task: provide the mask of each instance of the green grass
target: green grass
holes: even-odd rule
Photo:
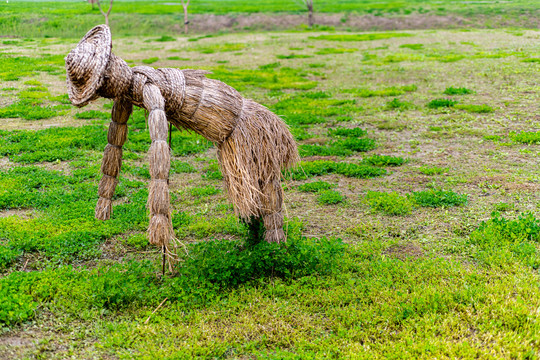
[[[467,88],[463,87],[454,87],[450,86],[445,89],[444,94],[449,95],[465,95],[474,93],[473,91]]]
[[[38,105],[31,101],[25,99],[2,108],[0,108],[0,118],[21,118],[27,120],[35,120],[46,119],[61,115],[63,111],[51,106],[44,106]]]
[[[498,212],[505,212],[513,210],[515,210],[515,208],[514,204],[504,203],[506,202],[501,202],[494,205],[494,210]]]
[[[303,54],[298,54],[290,53],[292,54],[284,55],[280,54],[276,55],[276,58],[279,59],[295,59],[300,58],[300,59],[313,57],[312,56]]]
[[[158,61],[160,59],[157,57],[152,57],[150,58],[144,59],[143,58],[142,63],[149,65],[154,63]]]
[[[338,156],[343,157],[352,156],[355,152],[337,143],[332,142],[326,145],[306,144],[300,144],[298,147],[299,153],[301,157],[320,156]]]
[[[39,81],[34,79],[31,79],[26,81],[25,80],[24,85],[41,86],[44,85]]]
[[[337,186],[335,185],[337,184],[331,184],[327,182],[323,181],[314,181],[316,182],[311,182],[303,184],[298,187],[298,190],[304,192],[311,192],[316,193],[325,190],[329,190]]]
[[[364,152],[372,150],[376,148],[376,140],[369,138],[348,138],[340,142],[335,143],[342,146],[346,149],[356,152]]]
[[[219,193],[221,190],[212,186],[208,185],[210,186],[198,187],[192,188],[190,191],[192,196],[197,197],[202,197],[214,195]]]
[[[184,58],[177,56],[171,56],[166,58],[168,59],[166,60],[179,60],[186,61],[190,59],[188,58]]]
[[[540,143],[540,132],[526,131],[523,131],[519,132],[511,132],[509,135],[512,140],[519,143],[530,144],[536,144]]]
[[[111,114],[107,112],[98,111],[94,110],[87,110],[89,111],[85,111],[75,114],[75,118],[80,119],[99,119],[106,120],[111,118]]]
[[[306,74],[300,70],[287,67],[283,67],[278,70],[270,69],[260,69],[256,70],[242,69],[234,69],[222,67],[218,67],[211,70],[213,72],[210,76],[226,83],[241,91],[251,86],[271,90],[293,89],[302,90],[308,90],[316,87],[317,83],[306,78]]]
[[[434,99],[429,102],[426,106],[429,108],[435,109],[440,108],[446,108],[453,107],[456,105],[457,101],[449,99]]]
[[[451,190],[447,191],[441,190],[425,190],[425,191],[412,192],[412,197],[417,204],[424,207],[442,207],[457,206],[466,205],[468,201],[468,196],[465,194],[458,194]]]
[[[318,192],[317,200],[319,204],[328,205],[334,205],[340,203],[341,203],[345,200],[345,196],[342,195],[339,191],[331,190],[323,190]]]
[[[171,163],[171,167],[170,172],[173,174],[188,173],[192,173],[197,172],[197,171],[194,166],[187,162],[178,160],[172,160]]]
[[[526,0],[519,0],[508,3],[481,3],[469,4],[465,7],[460,3],[446,3],[442,5],[434,1],[421,1],[417,0],[405,2],[371,0],[362,2],[347,0],[337,2],[330,0],[320,0],[316,6],[315,13],[342,13],[342,25],[337,25],[342,30],[348,30],[354,24],[347,23],[350,13],[372,16],[379,18],[402,16],[460,16],[480,27],[508,27],[508,21],[514,21],[518,26],[523,23],[523,18],[532,18],[536,16],[537,8],[533,2]],[[8,3],[0,9],[3,20],[0,24],[0,34],[17,34],[21,39],[14,40],[10,39],[2,40],[5,46],[15,46],[25,42],[26,38],[47,38],[51,37],[80,38],[89,28],[104,21],[102,15],[87,3],[42,1],[36,2],[23,1]],[[111,17],[111,25],[118,36],[131,36],[158,37],[178,36],[178,27],[182,22],[179,17],[182,12],[182,6],[178,3],[173,4],[164,0],[155,1],[140,0],[130,2],[122,1],[114,5]],[[298,14],[305,15],[306,10],[303,4],[286,0],[261,0],[256,3],[250,3],[243,0],[233,0],[226,3],[211,1],[190,4],[189,14],[238,15],[248,16],[253,13],[280,17],[286,14]],[[329,34],[323,36],[329,40],[346,41],[382,40],[396,37],[411,36],[407,33]],[[247,31],[259,28],[255,25],[245,28],[233,23],[229,28]],[[323,31],[334,31],[333,27],[316,24],[314,30]],[[278,29],[289,28],[294,26],[276,21]],[[195,41],[214,35],[206,35],[190,37]],[[505,20],[495,19],[504,14]],[[301,30],[310,31],[305,25]]]
[[[494,110],[491,106],[484,104],[479,105],[469,104],[457,104],[453,106],[457,109],[464,110],[468,112],[475,113],[490,113],[494,112]]]
[[[1,174],[0,181],[3,190],[0,194],[0,209],[30,208],[41,210],[37,217],[29,219],[14,217],[1,218],[0,225],[2,237],[6,240],[3,244],[14,254],[38,254],[44,263],[54,264],[73,263],[95,259],[101,255],[99,244],[112,235],[131,230],[143,230],[147,221],[144,209],[147,192],[142,182],[122,180],[116,194],[116,198],[129,195],[132,200],[129,204],[116,206],[114,219],[108,222],[99,222],[93,218],[96,186],[88,178],[86,172],[76,172],[72,175],[65,175],[57,171],[44,170],[38,167],[20,167]],[[75,228],[71,225],[74,221],[78,224]],[[98,174],[99,166],[94,171]]]
[[[317,40],[340,41],[370,41],[386,39],[397,37],[407,37],[412,36],[412,34],[404,33],[369,33],[365,34],[336,34],[322,35],[310,37],[310,39]]]
[[[334,137],[362,137],[366,135],[367,131],[361,128],[349,128],[337,127],[339,128],[329,129],[328,131],[328,135]]]
[[[205,179],[210,180],[221,180],[223,177],[218,164],[217,161],[213,161],[209,163],[209,165],[204,168],[203,171],[202,177]]]
[[[321,160],[315,161],[301,162],[298,168],[290,173],[290,175],[293,179],[298,180],[306,179],[311,177],[334,173],[343,175],[348,177],[359,178],[369,178],[381,176],[386,174],[386,170],[380,168],[367,165],[361,165],[353,163],[337,162]]]
[[[449,171],[450,170],[446,167],[428,166],[422,166],[417,170],[421,173],[428,176],[439,175]]]
[[[299,147],[299,152],[302,157],[311,156],[349,156],[359,152],[364,152],[372,150],[376,148],[376,140],[369,138],[364,138],[349,137],[342,139],[328,142],[324,145],[302,144]]]
[[[370,165],[379,166],[400,166],[406,163],[408,160],[404,158],[395,156],[383,155],[373,154],[373,155],[362,158],[362,162]]]
[[[177,40],[173,37],[168,35],[163,35],[159,38],[154,40],[154,41],[161,42],[170,42],[175,41]]]
[[[64,62],[62,55],[44,55],[40,57],[14,56],[13,55],[8,54],[0,56],[0,80],[7,81],[15,81],[27,76],[34,76],[42,72],[54,75],[60,74],[63,70]]]
[[[107,128],[102,125],[89,125],[80,127],[52,128],[36,131],[26,131],[0,132],[0,155],[8,156],[11,161],[24,163],[47,162],[53,162],[59,160],[69,160],[83,157],[87,150],[101,150],[106,146]],[[173,154],[181,156],[201,152],[209,148],[212,144],[203,139],[199,135],[186,132],[172,131],[172,146]],[[134,129],[130,133],[129,139],[124,146],[125,150],[134,152],[147,153],[150,143],[148,131],[136,130],[137,124],[132,124]],[[144,127],[144,117],[142,121]]]
[[[365,197],[365,202],[375,211],[388,215],[406,215],[410,214],[415,206],[428,207],[434,208],[455,206],[459,206],[467,204],[468,198],[466,194],[459,194],[452,191],[432,190],[413,192],[405,196],[395,192],[385,192],[369,191]]]
[[[355,52],[359,49],[353,48],[321,48],[315,52],[315,54],[320,55],[339,54],[350,53]]]
[[[414,108],[414,104],[411,103],[406,101],[400,101],[397,97],[392,100],[387,102],[385,106],[386,110],[396,110],[403,111],[408,110],[412,108]]]
[[[396,96],[404,94],[408,92],[413,92],[417,90],[417,86],[413,84],[414,85],[410,85],[400,86],[399,87],[393,86],[377,90],[374,90],[366,88],[362,88],[346,89],[342,92],[353,94],[365,98],[379,96]]]
[[[292,356],[300,354],[304,357],[314,356],[321,351],[330,352],[337,357],[360,354],[349,349],[350,340],[344,345],[332,344],[342,336],[331,332],[326,339],[318,335],[325,333],[326,320],[307,317],[298,319],[297,315],[306,313],[307,308],[316,313],[326,313],[329,320],[336,324],[336,330],[367,339],[371,349],[360,353],[367,356],[374,353],[422,354],[429,341],[407,331],[411,323],[423,326],[445,337],[455,335],[455,328],[437,325],[438,331],[429,326],[442,317],[461,329],[460,318],[473,308],[479,313],[468,322],[485,335],[497,330],[510,335],[517,326],[536,331],[536,326],[525,319],[526,309],[520,302],[537,292],[530,278],[512,273],[507,281],[497,276],[487,282],[498,272],[488,269],[478,271],[445,259],[423,259],[403,262],[383,254],[382,249],[359,245],[343,249],[341,243],[328,240],[319,242],[304,240],[285,253],[275,246],[257,248],[248,252],[239,250],[233,242],[202,243],[193,249],[194,257],[183,269],[184,276],[158,281],[150,264],[133,262],[126,264],[77,271],[69,268],[33,273],[14,274],[2,280],[4,304],[15,305],[23,315],[25,307],[31,317],[37,304],[33,299],[69,317],[88,319],[98,316],[101,308],[113,313],[131,311],[141,320],[113,319],[108,326],[100,327],[103,346],[109,351],[125,354],[127,347],[147,357],[173,354],[178,357],[219,356],[229,353],[237,355],[248,354]],[[224,305],[261,320],[266,319],[264,308],[276,309],[271,318],[286,322],[285,313],[296,314],[295,327],[270,335],[263,330],[251,329],[247,335],[235,334],[245,326],[243,321],[235,325],[216,323],[217,328],[209,328],[202,339],[184,331],[196,325],[198,321],[210,322]],[[465,346],[447,347],[443,341],[431,345],[431,352],[445,350],[454,356],[469,357],[477,353],[488,354],[488,350],[479,350]],[[168,335],[159,346],[155,345],[155,334],[139,333],[141,324],[166,297],[166,304],[150,318],[148,325]],[[242,285],[235,291],[222,291],[224,284],[245,279],[261,279],[257,287]],[[377,340],[377,332],[385,328],[396,332],[397,339],[383,343]],[[263,347],[266,341],[278,342],[289,338],[288,349]],[[509,293],[513,289],[516,301],[497,302],[490,299]],[[270,284],[257,275],[268,273],[271,267],[279,271]],[[170,336],[181,337],[190,347],[177,348]],[[354,328],[353,323],[364,323],[366,314],[374,314],[366,326]],[[515,351],[527,351],[527,344],[512,342]],[[190,314],[208,309],[197,317],[176,314]],[[288,273],[297,263],[302,265],[294,274]],[[308,347],[299,339],[314,339]],[[315,293],[325,301],[314,303]],[[137,341],[127,341],[138,332]],[[249,345],[237,339],[247,339],[251,338]],[[305,327],[317,334],[305,334]],[[402,343],[408,341],[412,344],[404,349]],[[269,255],[274,264],[268,262],[264,255]],[[364,294],[359,301],[357,295],[359,290]],[[483,329],[482,324],[492,324]]]
[[[204,242],[190,246],[189,253],[178,268],[179,277],[168,279],[164,284],[151,277],[152,265],[147,262],[131,262],[90,270],[78,271],[68,267],[36,273],[21,273],[1,279],[0,296],[8,307],[3,306],[0,315],[0,322],[8,325],[20,322],[33,317],[37,304],[32,299],[47,303],[55,296],[62,300],[60,307],[69,312],[79,309],[85,311],[101,308],[116,311],[159,301],[161,296],[168,296],[173,303],[183,298],[196,307],[197,298],[201,296],[202,303],[209,303],[213,297],[219,294],[221,290],[251,282],[255,279],[269,277],[291,279],[317,274],[331,274],[339,262],[335,256],[344,253],[344,246],[336,239],[315,241],[297,237],[292,239],[288,247],[263,242],[253,245],[227,241]],[[85,290],[92,293],[91,297],[84,297]]]
[[[37,34],[34,40],[19,39],[1,49],[0,72],[18,80],[3,80],[0,101],[4,109],[28,96],[26,110],[52,108],[59,117],[29,121],[19,118],[2,121],[0,138],[0,358],[143,358],[379,359],[440,358],[536,358],[539,302],[539,208],[534,82],[537,63],[521,62],[536,56],[531,30],[520,30],[521,36],[495,29],[499,15],[509,22],[515,14],[493,10],[523,6],[520,18],[534,17],[522,2],[467,5],[461,12],[483,10],[483,18],[492,18],[491,30],[411,30],[412,38],[391,38],[361,43],[346,43],[372,58],[362,62],[360,53],[327,53],[321,63],[293,59],[276,62],[275,55],[292,51],[311,55],[322,48],[341,48],[337,44],[307,37],[340,32],[298,29],[289,32],[253,33],[193,34],[189,47],[219,48],[220,44],[246,43],[243,58],[227,51],[208,56],[154,40],[165,34],[183,43],[188,37],[168,30],[181,16],[179,5],[116,2],[111,18],[114,49],[128,59],[176,55],[190,67],[214,70],[214,76],[238,88],[244,96],[260,102],[285,119],[303,151],[314,154],[283,180],[286,244],[255,243],[228,200],[212,144],[195,134],[173,129],[170,183],[172,218],[180,262],[162,277],[161,250],[148,243],[148,150],[150,142],[144,111],[136,108],[128,123],[129,131],[110,221],[94,220],[101,161],[113,102],[98,100],[84,109],[67,108],[62,52],[74,45],[89,27],[103,20],[98,13],[76,14],[88,3],[24,3],[15,16],[22,18],[39,8],[47,19],[16,25],[9,16],[1,17],[0,28],[24,36],[24,28]],[[460,4],[354,2],[348,3],[375,18],[386,15],[407,16],[402,10],[447,16]],[[451,85],[477,90],[466,96],[468,104],[488,104],[497,111],[484,115],[457,109],[462,101],[449,111],[432,111],[423,106]],[[138,29],[127,28],[122,10],[129,5],[154,15],[132,14]],[[417,105],[386,111],[393,99]],[[425,44],[422,48],[401,47],[415,39]],[[366,147],[378,146],[367,154],[351,150]],[[43,38],[56,32],[72,39]],[[140,44],[157,48],[143,55]],[[235,0],[222,4],[225,9],[239,4]],[[145,36],[122,37],[131,30]],[[317,12],[331,4],[321,0]],[[251,8],[270,6],[264,0]],[[232,65],[215,67],[217,61]]]
[[[205,54],[211,54],[217,52],[227,52],[238,51],[242,50],[246,48],[246,44],[240,43],[221,43],[213,45],[207,46],[202,46],[190,47],[188,51],[194,51],[199,52]]]
[[[327,92],[318,91],[316,92],[307,92],[292,94],[288,94],[280,97],[279,101],[269,108],[282,117],[288,125],[295,126],[300,126],[313,124],[324,123],[331,119],[337,119],[341,116],[358,113],[362,110],[357,104],[356,100],[342,99],[337,99]]]
[[[374,211],[393,216],[409,215],[412,212],[414,205],[407,196],[403,196],[396,192],[391,192],[387,193],[383,192],[369,191],[365,197],[365,201]]]
[[[422,50],[424,46],[423,44],[403,44],[398,47],[400,48],[407,48],[413,50]]]
[[[540,240],[540,222],[530,213],[521,214],[517,219],[506,219],[497,213],[493,213],[490,220],[482,222],[478,228],[471,235],[468,242],[472,248],[472,252],[475,259],[488,267],[498,267],[518,263],[528,266],[534,269],[540,268],[540,253],[537,248],[537,245]]]
[[[42,87],[31,87],[27,89],[19,92],[18,95],[19,99],[24,100],[30,100],[34,102],[35,103],[42,103],[42,100],[46,99],[51,96],[49,92],[46,88]]]

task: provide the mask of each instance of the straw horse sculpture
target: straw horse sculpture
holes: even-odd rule
[[[168,122],[180,129],[186,129],[196,132],[217,145],[217,155],[228,193],[237,214],[254,228],[262,221],[266,230],[264,236],[267,242],[281,242],[286,240],[283,228],[283,191],[281,187],[281,170],[292,167],[298,159],[297,146],[287,127],[280,118],[258,103],[244,98],[233,88],[219,81],[205,78],[206,71],[165,68],[157,69],[145,66],[130,67],[121,59],[112,53],[111,33],[107,26],[99,25],[90,30],[66,58],[68,93],[72,104],[81,108],[99,97],[114,99],[112,118],[108,132],[108,144],[105,148],[102,166],[103,176],[99,184],[99,198],[95,212],[96,219],[106,220],[110,218],[113,197],[121,164],[123,146],[127,138],[127,123],[134,105],[147,109],[151,143],[149,151],[149,166],[151,178],[149,186],[148,206],[150,214],[148,233],[150,242],[165,249],[174,235],[172,226],[170,200],[168,184],[170,164],[170,149],[167,143]]]

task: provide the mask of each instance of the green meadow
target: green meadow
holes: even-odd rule
[[[393,30],[403,27],[424,28],[497,28],[501,27],[516,28],[537,28],[540,10],[536,1],[526,0],[498,1],[437,0],[382,0],[314,0],[315,20],[318,28],[348,30]],[[196,32],[205,35],[216,33],[247,32],[265,30],[281,31],[285,29],[295,31],[306,29],[307,13],[303,0],[259,0],[255,1],[237,0],[200,0],[191,2],[189,7],[190,25]],[[7,37],[24,38],[30,37],[51,38],[78,38],[92,27],[104,21],[97,6],[92,7],[87,1],[62,0],[58,1],[36,0],[10,0],[0,2],[0,34]],[[117,36],[175,36],[183,31],[183,11],[180,1],[162,0],[115,0],[110,18],[111,24]],[[110,1],[101,0],[106,9]]]
[[[102,98],[81,109],[70,106],[65,85],[64,57],[91,27],[103,18],[85,2],[14,2],[0,7],[0,53],[0,359],[478,359],[540,359],[540,125],[539,110],[540,31],[523,28],[477,28],[376,31],[319,27],[258,31],[248,28],[184,35],[168,25],[180,18],[180,6],[160,2],[116,2],[111,17],[114,53],[133,65],[202,69],[277,113],[288,125],[297,142],[302,160],[296,169],[284,174],[287,244],[254,242],[249,228],[237,219],[227,197],[213,144],[198,135],[173,129],[170,184],[175,235],[179,242],[179,261],[162,276],[161,250],[149,245],[146,233],[150,138],[144,110],[137,109],[131,117],[111,219],[104,222],[93,219],[112,102]],[[419,15],[519,17],[537,11],[533,2],[521,1],[464,5],[460,2],[337,2],[326,1],[315,2],[319,12],[388,17]],[[236,0],[215,6],[216,1],[193,2],[194,15],[304,14],[297,2],[281,0],[252,3]],[[130,17],[140,22],[140,27],[129,26]],[[163,28],[152,26],[162,20]]]

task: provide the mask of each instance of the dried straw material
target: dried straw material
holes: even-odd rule
[[[120,169],[122,158],[122,148],[114,145],[109,144],[105,147],[104,154],[101,169],[103,174],[113,177],[117,177]]]
[[[222,143],[231,133],[236,124],[237,119],[241,111],[243,102],[243,98],[237,91],[221,82],[214,80],[205,78],[202,83],[203,87],[203,92],[199,101],[199,104],[191,119],[193,129],[204,136],[210,141],[218,143]]]
[[[156,85],[150,84],[146,84],[143,88],[143,105],[146,110],[151,111],[157,109],[164,110],[164,99],[161,94],[160,89]]]
[[[191,119],[198,107],[204,87],[203,82],[208,71],[192,70],[179,70],[175,69],[183,74],[185,86],[185,94],[183,97],[183,104],[176,114],[179,120],[183,118],[184,119]]]
[[[89,31],[72,51],[65,58],[67,74],[67,88],[69,97],[73,105],[80,107],[84,106],[98,97],[97,91],[105,80],[103,76],[111,54],[112,43],[110,29],[104,25],[100,25],[95,27]]]
[[[293,166],[298,160],[297,146],[287,127],[281,119],[264,107],[250,100],[245,100],[241,115],[233,132],[222,144],[218,145],[218,156],[229,195],[239,216],[246,219],[252,216],[261,217],[269,213],[273,213],[281,210],[282,202],[282,190],[280,184],[281,170]]]
[[[151,214],[160,214],[165,216],[169,216],[170,210],[169,206],[170,202],[169,190],[167,182],[158,180],[152,180],[150,183],[149,188],[148,207]]]
[[[178,111],[183,107],[186,90],[186,84],[184,74],[183,72],[177,69],[163,68],[165,69],[157,69],[161,72],[163,80],[162,85],[160,89],[163,97],[167,100],[165,106],[166,106],[165,110],[170,113],[173,113]]]
[[[124,98],[120,98],[114,102],[111,115],[113,120],[114,121],[119,124],[124,124],[128,121],[131,114],[133,110],[133,105],[128,99]]]
[[[110,56],[109,61],[105,70],[104,76],[107,80],[103,84],[98,90],[98,94],[103,97],[110,98],[118,98],[125,95],[129,90],[133,75],[132,71],[125,61],[111,53]]]
[[[98,201],[95,212],[95,218],[99,220],[109,220],[112,208],[112,201],[109,199],[100,197]]]
[[[150,134],[152,141],[149,152],[149,160],[151,180],[149,188],[148,206],[150,213],[149,237],[151,242],[168,250],[168,244],[174,234],[172,227],[170,208],[170,198],[168,186],[168,181],[170,166],[170,148],[166,141],[167,133],[167,122],[166,115],[164,111],[165,104],[165,100],[161,94],[159,87],[150,82],[142,87],[142,99],[143,107],[150,111],[149,118],[149,122]],[[160,73],[152,68],[144,67],[141,71],[147,76],[153,76],[156,82],[161,81]]]
[[[168,217],[160,214],[153,216],[151,216],[148,230],[149,242],[159,247],[163,246],[167,247],[174,233],[172,230],[172,225],[170,221],[170,216]]]
[[[285,239],[285,235],[283,229],[283,215],[281,211],[273,214],[265,215],[263,218],[264,225],[266,230],[265,233],[265,240],[268,242],[280,242]]]
[[[114,121],[112,121],[109,126],[108,137],[108,143],[115,146],[119,146],[119,147],[123,146],[127,138],[127,124],[120,124]]]
[[[109,219],[112,208],[112,198],[118,182],[116,178],[120,169],[122,153],[121,147],[125,142],[127,138],[127,121],[132,111],[133,105],[123,97],[114,101],[112,112],[112,121],[108,130],[108,144],[105,150],[102,165],[102,171],[104,175],[101,180],[98,189],[98,194],[100,198],[96,206],[95,214],[96,218],[104,220]]]
[[[159,140],[157,141],[153,141],[149,151],[149,168],[150,174],[152,179],[158,179],[167,180],[169,175],[170,165],[170,150],[168,145],[165,140]]]
[[[96,218],[106,218],[110,216],[111,199],[116,185],[116,178],[121,167],[122,146],[127,138],[127,121],[134,105],[144,107],[149,113],[148,123],[152,142],[149,152],[150,176],[148,207],[150,214],[149,234],[150,242],[159,246],[167,247],[174,234],[172,227],[168,182],[171,155],[167,142],[167,121],[181,129],[188,129],[200,134],[218,146],[218,158],[228,193],[237,214],[245,220],[262,221],[266,227],[265,240],[271,242],[286,241],[283,229],[283,191],[280,183],[282,170],[294,166],[299,158],[296,144],[289,130],[280,118],[263,106],[243,97],[233,88],[219,81],[206,78],[207,71],[198,70],[156,69],[146,66],[130,68],[123,60],[110,53],[110,33],[105,25],[101,25],[91,30],[66,59],[69,93],[73,103],[83,105],[99,96],[115,99],[108,139],[109,143],[105,149],[102,170],[105,175],[100,184],[98,205],[96,209]],[[96,60],[89,61],[97,49]],[[78,96],[75,89],[85,96]],[[76,63],[80,59],[84,60],[82,64]]]
[[[148,119],[148,125],[151,139],[160,140],[167,140],[168,131],[167,126],[168,124],[165,112],[162,110],[154,110],[149,114]]]
[[[117,186],[118,180],[112,176],[104,175],[101,180],[98,187],[98,195],[103,198],[109,199],[109,201],[113,197],[116,186]]]
[[[134,72],[132,80],[131,94],[127,94],[130,98],[134,105],[141,107],[143,104],[142,97],[143,99],[143,89],[148,79],[145,75],[140,73]]]

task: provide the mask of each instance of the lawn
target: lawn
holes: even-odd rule
[[[497,1],[479,1],[457,0],[453,1],[419,0],[400,1],[388,0],[314,0],[315,22],[318,28],[328,30],[336,29],[345,31],[446,28],[537,28],[540,9],[535,1],[527,0]],[[259,0],[255,1],[237,0],[200,0],[189,3],[189,18],[191,31],[198,34],[263,31],[306,30],[307,12],[302,0]],[[62,0],[57,1],[12,0],[8,2],[0,2],[0,35],[10,38],[62,38],[79,39],[92,27],[104,21],[97,6],[93,7],[85,1]],[[175,36],[183,31],[183,11],[180,1],[162,0],[115,0],[110,18],[111,25],[116,36],[144,37],[149,36]],[[109,1],[102,1],[105,8]]]
[[[302,160],[299,169],[284,175],[288,244],[250,243],[247,228],[236,219],[222,186],[215,147],[198,135],[176,130],[172,133],[171,189],[174,230],[181,244],[179,263],[162,277],[160,251],[149,245],[146,235],[149,136],[144,111],[136,110],[128,123],[129,132],[111,220],[104,222],[93,219],[102,159],[112,102],[101,99],[80,110],[68,104],[62,58],[79,40],[37,36],[0,39],[0,271],[0,358],[78,358],[147,359],[234,358],[281,359],[534,358],[540,357],[540,242],[539,108],[540,32],[526,29],[405,30],[385,32],[305,31],[251,32],[164,37],[155,34],[113,37],[114,52],[132,65],[209,69],[212,77],[224,81],[281,116],[297,140]]]

